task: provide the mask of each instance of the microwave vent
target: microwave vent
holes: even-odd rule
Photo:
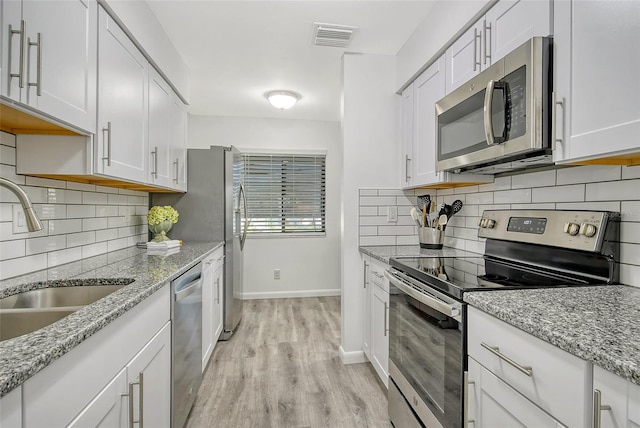
[[[321,46],[342,48],[346,48],[350,46],[354,31],[359,27],[324,23],[318,23],[314,23],[313,44],[317,46]]]

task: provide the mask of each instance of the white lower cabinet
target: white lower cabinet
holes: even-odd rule
[[[375,259],[370,259],[369,274],[369,281],[367,285],[367,290],[368,318],[365,318],[365,324],[368,324],[369,338],[369,352],[368,357],[376,372],[384,384],[388,387],[388,366],[389,346],[388,327],[389,321],[388,317],[389,301],[389,286],[388,281],[383,274],[388,265]]]
[[[22,386],[22,427],[72,426],[76,427],[113,426],[129,426],[129,409],[133,407],[133,416],[136,421],[140,419],[140,410],[145,426],[170,427],[171,354],[170,301],[169,284],[162,288],[25,382]],[[6,397],[20,390],[16,389]]]
[[[591,407],[588,392],[591,388],[591,364],[523,331],[516,328],[473,307],[468,307],[468,341],[469,369],[467,389],[474,398],[468,417],[477,421],[473,428],[504,426],[522,426],[526,427],[555,426],[585,427],[591,424]]]
[[[6,428],[21,427],[22,425],[22,414],[21,410],[22,404],[21,388],[16,388],[0,399],[0,427]]]
[[[618,376],[597,366],[593,366],[593,373],[594,405],[594,418],[599,419],[594,422],[594,427],[611,428],[635,428],[640,427],[640,386]],[[596,409],[598,399],[600,402],[600,408]]]
[[[202,297],[202,371],[204,371],[214,349],[217,341],[222,331],[223,323],[223,318],[222,307],[224,247],[221,247],[209,256],[203,262],[203,267],[202,276],[203,280]]]

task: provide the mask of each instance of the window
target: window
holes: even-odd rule
[[[290,234],[325,234],[326,155],[288,154],[268,154],[244,153],[244,183],[247,200],[248,223],[248,234],[257,235]]]

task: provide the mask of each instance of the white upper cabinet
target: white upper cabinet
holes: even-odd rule
[[[171,183],[171,188],[182,191],[187,191],[187,150],[186,146],[187,140],[187,116],[186,107],[182,101],[174,94],[172,98],[171,127]]]
[[[148,95],[148,63],[146,59],[115,21],[101,7],[99,11],[98,103],[97,162],[97,172],[110,176],[145,183],[147,179],[147,167],[149,154],[147,141]]]
[[[406,188],[413,186],[414,177],[413,144],[414,133],[413,126],[414,83],[412,83],[401,93],[401,143],[402,154],[401,159],[402,163],[400,171],[403,175],[401,181],[401,187]]]
[[[403,170],[402,184],[404,188],[428,187],[441,188],[492,182],[494,177],[490,176],[467,174],[457,174],[436,171],[437,143],[437,137],[435,103],[445,96],[445,79],[446,61],[445,56],[441,56],[438,60],[423,72],[402,94],[402,133],[403,157],[405,164]]]
[[[556,108],[556,140],[555,161],[560,162],[578,162],[620,156],[619,163],[626,164],[627,155],[634,154],[638,161],[640,126],[640,49],[637,44],[640,39],[640,1],[575,1],[555,1],[554,6],[555,26],[554,33],[556,78],[555,82]]]
[[[171,150],[172,136],[171,132],[173,105],[173,91],[165,81],[157,72],[153,67],[149,67],[149,177],[148,179],[149,183],[165,187],[171,187],[172,183],[172,177],[171,160],[172,154]]]
[[[2,14],[2,96],[17,102],[87,133],[93,133],[96,129],[95,109],[96,105],[96,16],[97,6],[95,0],[39,1],[32,0],[14,1],[1,2]]]
[[[552,25],[551,0],[532,1],[528,0],[501,0],[468,30],[457,39],[447,50],[445,55],[447,63],[446,94],[450,93],[489,66],[534,36],[547,36],[551,34]]]

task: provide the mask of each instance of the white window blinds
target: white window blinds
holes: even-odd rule
[[[244,185],[247,198],[248,226],[248,233],[255,235],[297,233],[310,234],[325,233],[326,155],[268,154],[244,153]]]

